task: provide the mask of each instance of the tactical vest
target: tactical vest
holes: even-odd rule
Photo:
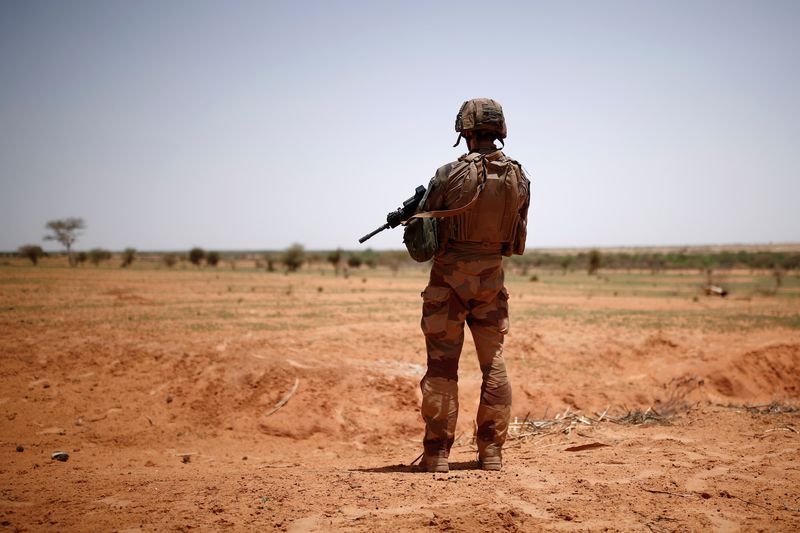
[[[448,177],[445,201],[448,209],[457,209],[475,201],[474,205],[453,217],[439,219],[439,232],[440,250],[445,250],[448,241],[475,243],[503,244],[503,255],[520,254],[524,249],[526,229],[519,212],[528,200],[529,184],[519,164],[498,151],[489,154],[471,153],[462,156],[452,169]]]

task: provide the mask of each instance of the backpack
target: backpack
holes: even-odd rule
[[[462,205],[453,209],[417,213],[404,222],[405,227],[403,241],[411,257],[419,262],[429,261],[439,250],[445,250],[448,240],[473,242],[503,243],[503,255],[521,254],[524,250],[526,231],[524,220],[519,216],[519,209],[528,201],[529,183],[518,163],[502,154],[498,157],[487,158],[486,154],[474,153],[463,155],[447,176],[447,182],[455,197],[446,199],[450,205]],[[419,204],[424,205],[427,196]]]

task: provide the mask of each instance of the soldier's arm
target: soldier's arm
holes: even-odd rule
[[[430,181],[426,195],[420,205],[420,211],[425,211],[440,210],[445,208],[445,202],[446,188],[449,172],[453,164],[448,164],[439,168],[436,172],[434,176]]]
[[[527,224],[528,212],[530,204],[530,181],[527,173],[520,165],[520,169],[522,172],[522,177],[524,178],[525,188],[525,198],[524,202],[519,211],[519,214],[522,220]]]
[[[522,202],[518,212],[520,220],[515,243],[513,253],[520,255],[524,253],[527,235],[527,224],[530,201],[530,181],[527,174],[520,164],[519,169],[521,177],[520,186],[524,187],[523,196],[524,200]]]

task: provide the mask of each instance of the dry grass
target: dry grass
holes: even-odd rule
[[[608,414],[608,409],[601,413],[597,413],[594,417],[576,412],[570,412],[569,408],[562,414],[557,414],[554,418],[533,420],[526,417],[522,419],[515,417],[509,425],[508,437],[512,440],[524,440],[528,438],[560,433],[569,434],[574,430],[584,426],[595,426],[603,422],[629,425],[658,424],[668,424],[671,418],[675,416],[676,411],[662,414],[650,407],[643,411],[639,409],[629,410],[623,414],[615,415]]]

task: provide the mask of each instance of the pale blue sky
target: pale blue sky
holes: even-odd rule
[[[800,242],[800,99],[800,1],[374,2],[2,1],[0,14],[0,251],[41,241],[47,219],[82,216],[89,225],[77,248],[185,249],[196,244],[211,249],[277,249],[298,241],[311,248],[358,248],[357,238],[374,228],[440,165],[457,157],[453,119],[463,99],[489,96],[504,104],[509,130],[505,153],[521,161],[533,176],[528,247],[790,242]],[[399,228],[372,238],[372,248],[402,248]]]

